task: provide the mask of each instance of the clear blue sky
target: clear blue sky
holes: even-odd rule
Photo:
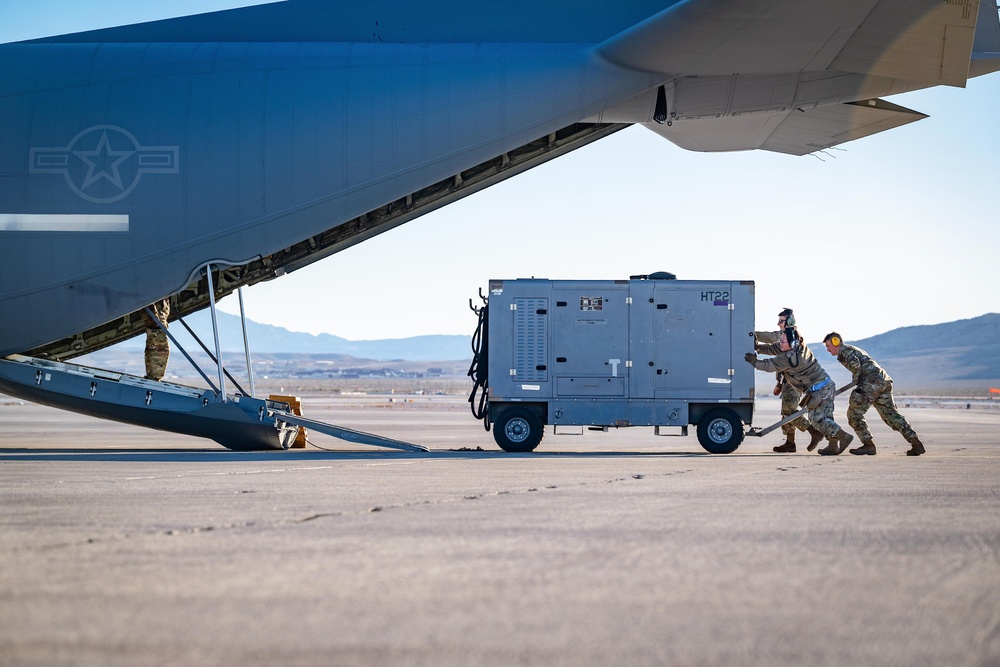
[[[299,331],[331,333],[354,340],[432,334],[470,334],[476,324],[467,303],[490,278],[615,279],[666,269],[684,279],[749,279],[757,282],[757,327],[771,328],[781,307],[793,307],[808,340],[818,340],[832,328],[855,340],[903,326],[940,323],[1000,311],[1000,193],[1000,73],[972,80],[966,89],[941,87],[891,98],[893,102],[928,114],[931,118],[845,145],[820,159],[759,152],[702,154],[685,151],[639,127],[626,130],[292,274],[244,291],[249,318]],[[122,2],[109,0],[38,0],[6,4],[0,12],[0,43],[260,3],[231,1]],[[220,303],[224,311],[239,312],[235,296]]]

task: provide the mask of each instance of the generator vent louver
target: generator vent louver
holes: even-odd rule
[[[547,369],[545,365],[547,357],[547,298],[524,298],[513,300],[516,307],[514,314],[515,375],[517,382],[547,382]]]

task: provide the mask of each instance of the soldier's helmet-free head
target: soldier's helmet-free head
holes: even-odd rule
[[[788,326],[783,329],[782,336],[790,349],[793,350],[797,349],[800,345],[800,337],[795,327]]]
[[[834,356],[837,356],[844,341],[842,336],[837,332],[835,331],[827,334],[823,341],[829,353]]]
[[[796,321],[794,315],[793,310],[789,308],[784,308],[778,315],[779,324],[785,327],[792,327],[796,326]]]

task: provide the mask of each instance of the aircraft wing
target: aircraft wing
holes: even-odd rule
[[[975,51],[1000,42],[994,35],[998,22],[996,10],[972,0],[945,2],[938,0],[821,0],[805,3],[794,0],[711,0],[674,5],[602,44],[599,51],[611,61],[625,67],[686,75],[669,80],[661,94],[662,125],[645,118],[644,126],[685,149],[699,151],[767,150],[801,156],[919,120],[927,116],[874,97],[880,95],[938,85],[964,86],[969,77]]]
[[[728,76],[736,72],[804,72],[830,70],[964,87],[967,78],[980,2],[976,0],[751,0],[700,0],[675,4],[605,42],[598,50],[610,60],[625,67],[688,76]]]

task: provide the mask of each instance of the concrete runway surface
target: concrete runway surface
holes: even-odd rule
[[[651,428],[545,438],[534,455],[501,453],[461,397],[304,397],[307,416],[430,446],[429,455],[363,448],[319,435],[314,443],[331,450],[235,453],[207,441],[112,424],[0,397],[0,666],[386,665],[567,665],[879,665],[1000,666],[1000,409],[985,403],[971,408],[900,406],[927,444],[927,455],[908,459],[905,442],[869,413],[880,452],[874,457],[771,454],[781,434],[749,439],[733,455],[708,456],[694,438],[655,437]],[[778,401],[761,399],[756,425],[776,420]]]

